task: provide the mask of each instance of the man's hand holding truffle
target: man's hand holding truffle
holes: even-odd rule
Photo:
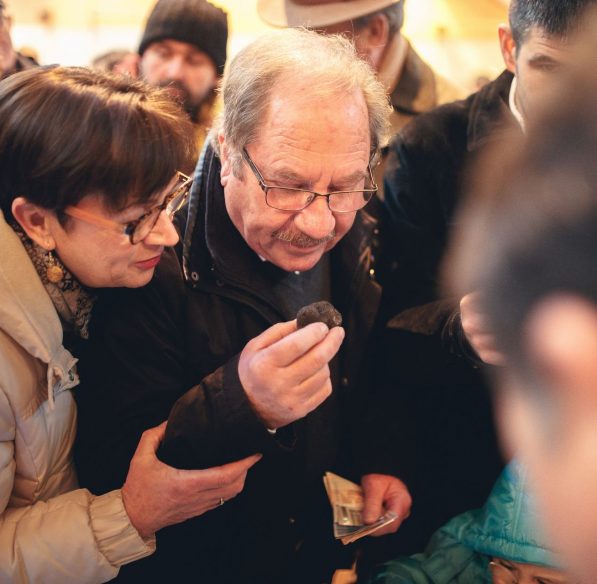
[[[274,325],[249,342],[242,351],[239,363],[239,378],[255,411],[267,428],[272,429],[283,427],[305,416],[320,405],[330,395],[332,388],[330,376],[329,361],[335,356],[344,338],[344,328],[337,326],[331,329],[321,322],[315,322],[297,330],[296,320]]]

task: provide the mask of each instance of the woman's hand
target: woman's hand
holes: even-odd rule
[[[148,430],[143,433],[131,462],[122,492],[123,502],[132,524],[142,537],[147,537],[164,527],[179,523],[193,517],[198,516],[222,504],[222,502],[232,498],[242,491],[247,472],[262,456],[258,454],[222,466],[199,470],[179,470],[162,463],[155,455],[165,433],[166,421],[159,426]]]

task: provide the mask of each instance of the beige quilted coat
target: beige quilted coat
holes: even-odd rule
[[[21,242],[0,214],[0,582],[15,584],[29,582],[52,584],[104,582],[116,576],[121,565],[148,555],[155,550],[155,540],[144,541],[129,522],[119,490],[97,497],[78,487],[71,454],[76,427],[76,408],[70,389],[78,383],[74,367],[76,360],[62,345],[62,328],[56,312]]]

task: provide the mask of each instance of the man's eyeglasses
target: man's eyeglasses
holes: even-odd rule
[[[170,220],[187,202],[193,179],[180,172],[177,172],[177,181],[171,192],[167,195],[162,203],[150,209],[138,218],[125,224],[110,220],[73,206],[68,207],[64,209],[64,214],[81,220],[128,236],[132,245],[138,243],[149,235],[154,228],[161,214],[164,210]]]
[[[301,189],[268,185],[260,172],[248,154],[247,150],[243,148],[243,158],[251,169],[265,195],[266,204],[275,209],[283,211],[300,211],[306,208],[318,197],[326,197],[329,209],[334,213],[348,213],[360,210],[369,202],[378,189],[373,176],[370,163],[368,165],[368,177],[365,182],[369,185],[360,190],[344,191],[336,191],[328,193],[320,193]]]

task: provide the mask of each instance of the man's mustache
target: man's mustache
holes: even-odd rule
[[[297,233],[289,230],[275,230],[272,234],[272,238],[289,243],[294,246],[301,248],[307,248],[325,244],[337,237],[335,231],[320,239],[315,239],[301,232]]]

